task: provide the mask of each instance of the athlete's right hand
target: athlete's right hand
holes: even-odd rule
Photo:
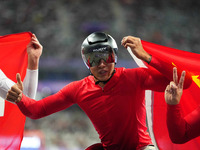
[[[16,74],[17,83],[11,87],[12,88],[8,91],[7,95],[6,100],[13,102],[16,102],[17,103],[21,101],[22,97],[23,86],[23,82],[21,81],[21,77],[19,73]]]

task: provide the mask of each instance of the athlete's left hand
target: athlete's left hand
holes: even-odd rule
[[[166,87],[165,94],[165,100],[167,104],[171,105],[175,105],[179,104],[183,91],[183,88],[185,76],[186,72],[184,71],[182,72],[179,82],[178,81],[177,68],[174,67],[173,70],[173,81],[171,81],[169,85]]]

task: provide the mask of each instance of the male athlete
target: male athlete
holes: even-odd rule
[[[114,39],[108,34],[101,32],[96,32],[89,35],[82,43],[81,52],[83,60],[88,69],[90,70],[91,74],[81,80],[72,82],[59,91],[55,94],[47,97],[39,101],[26,97],[23,93],[21,80],[19,74],[17,74],[17,79],[18,83],[13,86],[7,95],[7,100],[15,102],[23,113],[25,115],[33,119],[38,119],[47,116],[51,114],[65,109],[76,103],[87,114],[99,135],[101,143],[94,146],[94,149],[114,150],[153,150],[155,149],[147,130],[146,123],[145,94],[145,90],[164,91],[170,80],[164,76],[158,71],[162,71],[158,60],[146,52],[143,48],[140,39],[132,36],[127,36],[122,39],[122,44],[125,48],[130,47],[133,53],[138,58],[146,62],[157,70],[152,70],[145,68],[136,68],[132,69],[120,68],[116,68],[118,47]],[[92,149],[92,146],[87,149]]]

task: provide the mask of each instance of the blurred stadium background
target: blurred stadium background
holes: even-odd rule
[[[117,41],[119,48],[119,60],[117,66],[131,67],[135,67],[135,64],[126,50],[120,45],[121,40],[124,36],[131,35],[139,37],[143,40],[179,49],[196,53],[200,53],[200,27],[200,1],[194,0],[138,0],[56,0],[41,0],[0,0],[0,35],[29,31],[36,34],[40,42],[44,46],[43,54],[40,61],[39,78],[39,82],[37,98],[38,100],[56,92],[70,82],[81,79],[89,74],[89,72],[82,61],[80,53],[80,49],[82,42],[88,34],[94,31],[104,31],[112,35]],[[40,139],[38,148],[50,150],[81,150],[94,143],[99,142],[98,136],[87,117],[78,106],[74,105],[68,109],[38,120],[32,120],[27,118],[25,127],[26,133],[36,134]]]

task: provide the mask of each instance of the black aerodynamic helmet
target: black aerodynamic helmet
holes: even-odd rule
[[[83,41],[81,48],[81,52],[82,58],[84,62],[88,69],[89,68],[98,65],[101,59],[102,59],[107,63],[117,63],[117,53],[118,49],[117,45],[115,41],[110,35],[103,32],[95,32],[91,34]]]

